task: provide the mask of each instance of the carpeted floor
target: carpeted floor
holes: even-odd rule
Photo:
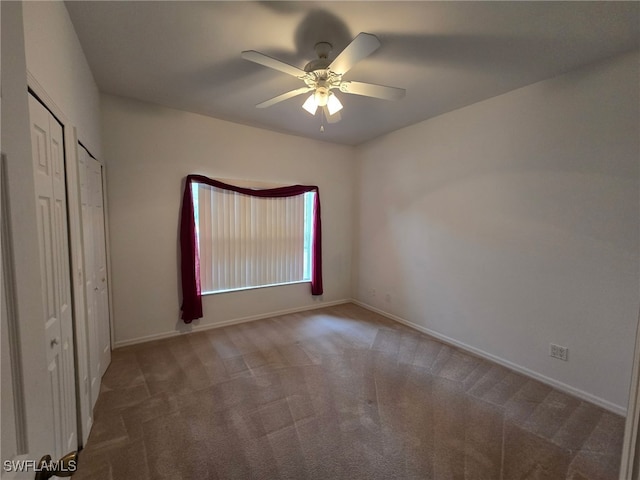
[[[95,422],[86,448],[81,453],[76,480],[235,479],[480,479],[484,480],[551,479],[594,480],[617,479],[625,419],[492,363],[447,346],[427,336],[351,304],[336,307],[290,315],[192,334],[115,350],[96,406]]]

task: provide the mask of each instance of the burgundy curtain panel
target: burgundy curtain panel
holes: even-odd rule
[[[180,227],[181,277],[183,299],[181,308],[183,322],[188,323],[203,316],[200,280],[199,254],[196,231],[192,190],[193,183],[200,183],[250,196],[277,198],[295,196],[310,192],[316,192],[313,211],[313,224],[311,290],[311,295],[319,295],[323,294],[322,271],[321,235],[321,218],[319,190],[317,186],[295,185],[269,189],[261,189],[257,190],[230,185],[201,175],[188,175],[186,179],[181,211]]]

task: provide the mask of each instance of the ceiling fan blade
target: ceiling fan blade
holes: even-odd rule
[[[362,32],[358,34],[355,38],[333,61],[328,68],[338,74],[344,74],[348,71],[358,62],[368,56],[380,47],[380,42],[375,35]]]
[[[341,92],[345,93],[365,96],[388,100],[397,100],[405,96],[407,90],[400,88],[385,86],[353,81],[341,82],[339,89]]]
[[[310,87],[301,87],[301,88],[290,91],[270,99],[256,105],[257,108],[264,108],[268,107],[285,100],[302,94],[314,89]]]
[[[282,72],[299,78],[305,75],[305,71],[296,67],[259,52],[251,50],[241,52],[242,58]]]
[[[339,122],[341,119],[341,115],[339,111],[334,113],[333,115],[330,114],[327,106],[324,106],[323,109],[325,117],[326,118],[328,123],[331,124]]]

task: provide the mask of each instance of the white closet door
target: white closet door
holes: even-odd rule
[[[101,378],[110,362],[110,336],[105,239],[102,181],[102,169],[100,164],[88,154],[82,146],[79,150],[79,173],[82,217],[84,262],[86,287],[87,329],[87,335],[89,354],[89,369],[91,400],[92,408],[99,395]]]
[[[42,281],[42,299],[45,315],[42,320],[46,334],[46,342],[48,378],[47,392],[52,398],[54,419],[51,443],[55,445],[53,457],[58,458],[77,447],[75,372],[73,349],[72,311],[69,264],[63,135],[61,125],[36,99],[30,96],[29,103],[36,196],[41,277]]]

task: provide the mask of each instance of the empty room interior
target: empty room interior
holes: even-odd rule
[[[640,2],[177,2],[1,1],[2,262],[2,479],[32,478],[49,461],[48,474],[84,479],[553,479],[594,480],[638,478],[638,324],[640,301]]]

